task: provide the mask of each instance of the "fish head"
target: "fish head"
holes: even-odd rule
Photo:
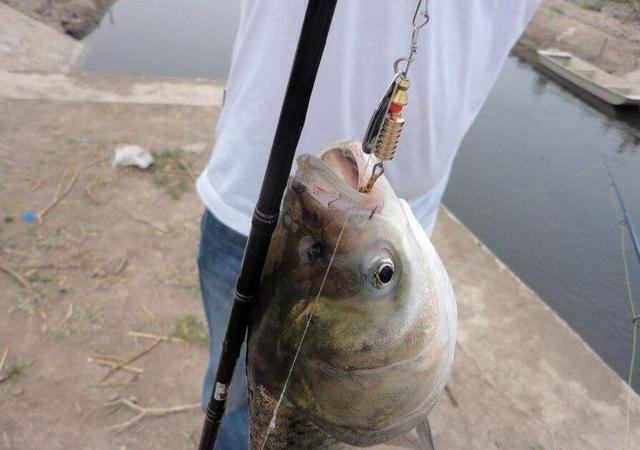
[[[362,152],[360,142],[339,142],[320,152],[318,156],[304,155],[297,158],[297,171],[287,187],[279,223],[272,242],[263,278],[263,293],[268,299],[263,303],[260,323],[252,334],[262,341],[254,347],[263,349],[249,356],[250,376],[264,380],[274,376],[281,381],[270,383],[275,392],[284,388],[286,400],[326,432],[351,445],[363,446],[376,444],[411,430],[432,408],[451,371],[455,338],[456,311],[452,290],[443,265],[425,233],[404,201],[398,199],[384,175],[378,179],[371,192],[363,193],[358,190],[370,172],[369,157]],[[282,367],[281,371],[273,370],[274,364]]]

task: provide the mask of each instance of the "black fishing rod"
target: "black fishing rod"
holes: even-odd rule
[[[240,271],[237,281],[234,301],[226,332],[212,393],[207,409],[199,446],[199,450],[213,450],[219,427],[224,414],[227,395],[239,354],[246,335],[252,306],[258,294],[261,276],[273,232],[277,223],[282,197],[287,184],[295,153],[304,124],[317,72],[325,46],[337,0],[309,0],[306,11],[279,119],[258,201],[255,209]]]

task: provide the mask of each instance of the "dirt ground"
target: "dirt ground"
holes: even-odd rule
[[[76,38],[81,39],[91,32],[100,22],[101,19],[111,6],[117,0],[0,0],[1,3],[5,3],[19,10],[24,13],[37,19]]]
[[[8,356],[0,373],[0,448],[25,450],[49,448],[81,449],[193,448],[199,435],[202,417],[197,407],[175,415],[167,428],[161,419],[147,418],[122,431],[108,431],[108,427],[130,420],[137,412],[125,407],[107,408],[107,402],[135,398],[141,406],[170,407],[199,403],[200,383],[207,357],[195,261],[201,205],[190,185],[207,160],[212,128],[219,112],[215,108],[32,101],[0,99],[0,265],[0,359],[8,348]],[[158,152],[168,151],[158,160],[162,168],[147,171],[131,168],[114,169],[110,165],[111,150],[121,143],[137,143]],[[109,375],[109,369],[87,358],[101,358],[111,364],[121,364],[155,343],[155,339],[135,338],[128,332],[144,332],[162,336],[173,335],[190,342],[162,341],[145,356],[126,364],[132,367]],[[22,216],[30,211],[41,212],[51,203],[62,179],[62,193],[77,174],[65,197],[46,214],[41,222],[28,223]],[[179,151],[186,145],[191,152]]]

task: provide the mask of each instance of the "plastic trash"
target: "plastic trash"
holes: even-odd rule
[[[143,169],[147,169],[154,161],[153,157],[149,151],[138,145],[125,145],[115,149],[113,155],[111,162],[112,167],[132,166],[136,166]]]
[[[37,213],[32,211],[28,211],[30,212],[26,212],[23,216],[23,220],[28,223],[33,223],[37,218]]]

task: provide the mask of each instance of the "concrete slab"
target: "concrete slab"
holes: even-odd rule
[[[571,449],[640,448],[640,398],[531,290],[526,286],[479,241],[447,211],[443,209],[435,231],[434,242],[450,274],[458,302],[459,334],[454,371],[449,387],[453,398],[443,395],[432,414],[432,428],[439,449]],[[629,447],[624,446],[627,424],[627,404],[629,404]]]
[[[79,60],[84,49],[84,45],[78,41],[31,18],[3,4],[0,4],[0,69],[15,71],[69,72]]]
[[[213,107],[221,107],[224,91],[223,83],[207,80],[191,80],[172,78],[77,74],[17,73],[0,70],[0,97],[11,99],[24,99],[127,104],[156,104]]]

